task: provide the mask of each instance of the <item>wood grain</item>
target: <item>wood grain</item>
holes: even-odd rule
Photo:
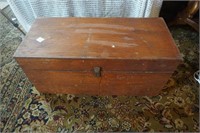
[[[179,52],[164,22],[162,18],[94,18],[43,18],[41,19],[37,19],[34,23],[26,37],[18,48],[15,54],[15,57],[25,57],[52,58],[77,59],[83,58],[88,59],[181,59]],[[44,38],[45,40],[41,42],[35,40],[40,37]]]
[[[126,95],[139,96],[139,95],[143,96],[148,95],[148,96],[158,94],[166,82],[169,77],[170,77],[171,73],[141,73],[116,71],[114,72],[102,72],[102,76],[100,77],[96,77],[91,73],[93,72],[83,72],[61,71],[51,71],[31,70],[25,70],[26,74],[32,82],[38,89],[40,92],[51,93],[61,93],[78,94],[101,95]]]
[[[142,96],[153,96],[158,94],[163,88],[168,79],[170,78],[171,74],[172,73],[150,73],[146,72],[141,73],[129,72],[123,73],[125,72],[113,72],[115,73],[110,72],[106,72],[102,74],[102,79],[100,83],[100,94],[103,95],[123,95]]]
[[[104,71],[139,71],[143,72],[147,71],[154,72],[173,72],[181,61],[179,60],[161,59],[147,60],[142,59],[140,60],[128,59],[130,60],[116,59],[89,59],[55,59],[47,58],[49,59],[41,58],[16,58],[17,62],[20,64],[23,69],[46,70],[57,70],[78,71],[90,71],[95,67],[101,67],[103,72]]]
[[[79,94],[102,95],[123,95],[142,96],[146,95],[150,96],[158,94],[170,76],[176,68],[182,61],[179,51],[165,23],[162,18],[40,18],[35,21],[27,35],[16,51],[14,57],[25,72],[28,77],[40,92],[49,93],[64,93]],[[93,70],[94,67],[101,67],[101,77],[95,77]],[[38,38],[43,38],[43,41],[37,41]]]
[[[87,72],[79,72],[59,71],[37,71],[25,70],[25,72],[28,77],[40,92],[51,93],[60,93],[79,94],[87,94],[91,95],[95,94],[99,94],[99,78],[93,77],[95,76],[91,73]]]

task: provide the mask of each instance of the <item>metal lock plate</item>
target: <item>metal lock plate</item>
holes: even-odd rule
[[[97,77],[101,77],[101,67],[94,67],[93,70],[95,76]]]

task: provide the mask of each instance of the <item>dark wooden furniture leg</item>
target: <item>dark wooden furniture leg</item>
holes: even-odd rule
[[[198,25],[199,20],[198,19],[196,20],[192,17],[198,12],[199,8],[199,1],[189,1],[187,6],[184,10],[179,13],[178,14],[175,20],[170,23],[169,22],[169,26],[174,25],[182,24],[181,25],[187,24],[189,25],[197,31],[199,31],[199,23]]]

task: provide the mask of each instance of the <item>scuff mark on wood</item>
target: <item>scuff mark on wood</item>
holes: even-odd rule
[[[93,33],[106,34],[116,34],[121,35],[125,35],[128,33],[122,32],[118,32],[109,30],[95,29],[88,29],[90,30],[86,29],[76,29],[75,32],[78,33],[89,33],[89,34]]]
[[[88,38],[87,37],[87,42],[89,42],[91,37],[91,29],[89,29]]]
[[[134,40],[134,38],[131,38],[126,36],[122,38],[125,40]]]
[[[67,28],[105,28],[112,29],[125,30],[134,31],[135,29],[135,28],[128,26],[119,25],[113,24],[102,24],[98,23],[100,24],[94,23],[96,24],[90,23],[86,23],[88,24],[73,24],[67,25]]]
[[[108,46],[112,47],[114,45],[116,47],[134,47],[138,46],[138,44],[126,43],[117,42],[109,41],[94,40],[90,40],[90,41],[86,43],[95,44],[96,44],[104,46]]]
[[[109,57],[110,53],[109,55],[109,52],[104,50],[101,54],[102,57]]]

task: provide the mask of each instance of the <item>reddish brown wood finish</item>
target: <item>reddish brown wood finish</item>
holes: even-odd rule
[[[164,85],[171,75],[171,73],[144,73],[146,72],[142,73],[126,72],[128,73],[120,72],[108,72],[102,74],[102,77],[100,85],[100,94],[103,95],[128,95],[145,96],[143,95],[153,96],[158,94],[164,86]]]
[[[112,72],[102,72],[102,76],[99,78],[94,76],[92,72],[88,72],[86,71],[82,72],[68,71],[61,71],[29,70],[25,70],[25,71],[27,75],[33,83],[41,92],[50,93],[61,93],[80,94],[107,95],[138,95],[136,96],[143,95],[148,95],[150,96],[158,94],[169,77],[170,77],[171,73],[144,73],[124,72],[120,72],[116,71]]]
[[[26,37],[18,48],[15,54],[16,57],[26,57],[51,58],[78,59],[82,58],[103,59],[170,59],[181,59],[180,55],[168,30],[162,18],[144,18],[140,19],[130,18],[46,18],[44,19],[37,19],[30,30]],[[39,37],[46,39],[40,43],[35,40]],[[116,46],[113,48],[112,46]]]
[[[99,78],[94,77],[93,73],[88,72],[84,72],[58,71],[26,71],[25,69],[25,71],[27,75],[36,87],[37,88],[42,92],[49,93],[60,93],[79,94],[99,94]]]
[[[147,18],[143,19],[127,18],[46,18],[44,19],[37,19],[26,37],[18,48],[14,56],[32,82],[41,92],[52,93],[94,94],[103,95],[157,95],[167,80],[181,61],[181,57],[179,52],[162,18]],[[101,67],[101,77],[95,77],[93,70],[94,67]],[[46,39],[41,42],[35,41],[39,37]]]
[[[129,59],[125,60],[121,59],[94,59],[54,59],[34,58],[24,58],[17,58],[18,63],[25,69],[44,70],[59,70],[78,71],[89,71],[93,69],[93,67],[98,66],[102,67],[103,72],[104,71],[140,71],[165,72],[173,72],[176,68],[176,67],[180,62],[179,60],[161,59],[162,60],[158,59],[146,60],[148,59],[142,60],[144,59],[138,60],[133,60]]]

